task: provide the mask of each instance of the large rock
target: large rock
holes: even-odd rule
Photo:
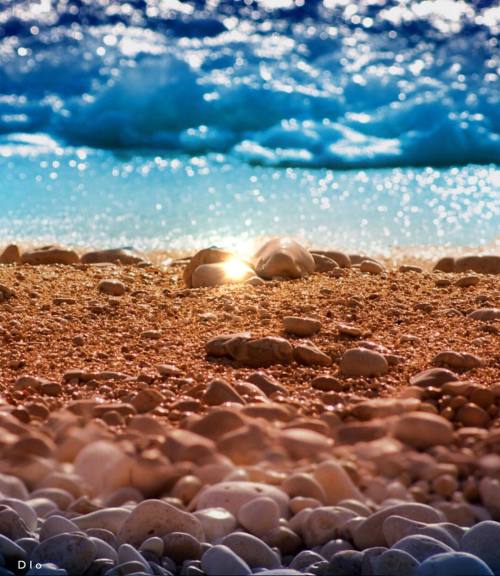
[[[161,500],[152,499],[143,501],[134,508],[123,524],[118,534],[118,539],[119,543],[129,543],[136,547],[143,543],[146,539],[152,536],[162,536],[174,532],[183,532],[189,534],[201,542],[204,536],[202,525],[198,519],[192,514],[183,511]]]
[[[254,261],[258,275],[264,278],[282,277],[289,278],[299,278],[312,273],[315,271],[315,263],[313,257],[305,248],[295,241],[287,238],[276,238],[269,241],[262,246],[254,256]]]
[[[416,448],[423,449],[438,445],[449,445],[453,440],[453,426],[447,419],[435,414],[415,411],[402,416],[394,423],[393,433],[395,437],[404,443],[412,446]]]
[[[78,263],[80,259],[78,255],[75,251],[54,246],[47,246],[22,253],[21,263],[35,265],[43,265],[60,264],[69,265]]]
[[[326,257],[332,260],[337,263],[340,268],[351,268],[351,260],[350,256],[346,253],[338,251],[328,250],[314,250],[313,255],[318,254]]]
[[[378,352],[364,348],[355,348],[347,350],[342,358],[340,365],[340,370],[343,375],[349,377],[361,377],[359,376],[371,377],[383,375],[388,372],[388,363],[385,357]]]
[[[214,264],[227,261],[234,258],[234,255],[229,251],[213,247],[198,251],[190,260],[183,272],[183,278],[187,287],[192,287],[192,277],[193,273],[199,266],[207,264]]]

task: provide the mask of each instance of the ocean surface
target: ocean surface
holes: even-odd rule
[[[0,0],[0,241],[60,242],[84,246],[133,245],[140,249],[189,248],[210,244],[239,245],[269,234],[292,234],[314,245],[381,251],[395,245],[485,246],[494,243],[500,231],[500,7],[491,0],[397,0],[247,0],[243,1],[113,0]]]

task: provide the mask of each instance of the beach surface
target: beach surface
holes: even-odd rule
[[[246,574],[277,569],[279,574],[322,574],[357,573],[362,565],[370,566],[370,574],[385,574],[396,561],[398,575],[407,567],[426,575],[430,562],[443,562],[443,571],[459,561],[474,574],[493,574],[500,565],[499,551],[487,545],[500,534],[500,486],[499,275],[468,271],[448,273],[410,266],[388,267],[361,256],[344,263],[339,255],[333,265],[317,258],[327,270],[292,279],[261,280],[203,288],[186,288],[185,267],[190,259],[173,261],[168,266],[138,261],[132,266],[119,263],[30,265],[18,263],[0,266],[0,384],[2,532],[13,544],[3,555],[9,568],[19,559],[53,564],[71,574],[104,574],[112,568],[136,561],[136,573],[175,574]]]

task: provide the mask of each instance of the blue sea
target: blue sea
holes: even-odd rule
[[[230,1],[129,0],[0,0],[0,242],[60,243],[96,247],[132,245],[140,249],[187,249],[212,244],[237,246],[268,235],[292,235],[314,246],[382,252],[397,246],[498,246],[500,223],[500,9],[495,1],[431,0],[260,0]]]

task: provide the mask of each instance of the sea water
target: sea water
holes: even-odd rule
[[[0,1],[0,241],[64,242],[84,246],[133,245],[143,249],[188,248],[209,244],[241,244],[261,235],[292,234],[314,245],[379,251],[395,245],[491,245],[500,231],[500,107],[499,52],[500,10],[495,2],[451,0],[396,1],[388,0],[262,0],[258,1],[96,0]]]

